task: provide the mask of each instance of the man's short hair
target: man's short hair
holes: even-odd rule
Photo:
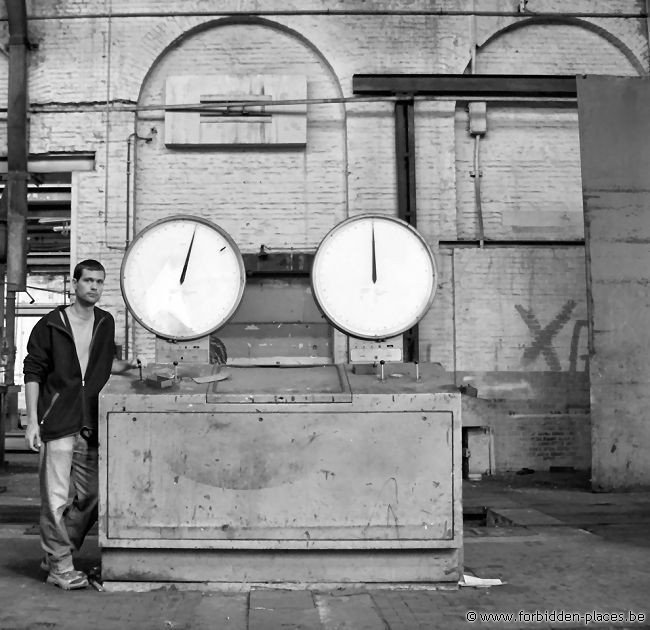
[[[87,259],[80,262],[75,266],[73,274],[73,279],[78,280],[82,277],[84,269],[90,271],[102,271],[106,276],[106,272],[104,267],[99,261],[92,259]]]

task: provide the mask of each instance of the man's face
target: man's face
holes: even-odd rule
[[[93,305],[98,302],[103,293],[105,272],[83,269],[81,277],[77,281],[73,278],[72,282],[76,298],[82,305]]]

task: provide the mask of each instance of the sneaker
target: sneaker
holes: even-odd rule
[[[86,588],[89,584],[86,574],[80,571],[74,570],[63,572],[64,573],[49,572],[46,582],[53,584],[65,590],[72,590]]]

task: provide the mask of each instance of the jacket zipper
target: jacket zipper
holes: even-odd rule
[[[89,345],[88,350],[88,363],[90,363],[90,359],[94,342],[96,338],[97,332],[100,326],[106,317],[102,317],[94,328]],[[85,372],[82,376],[81,386],[82,406],[82,424],[86,421],[85,414],[86,409],[85,396]],[[88,367],[87,365],[86,370],[87,372]]]
[[[81,387],[81,409],[82,425],[82,429],[85,424],[86,420],[86,416],[85,412],[86,408],[85,393],[85,378],[82,378]]]
[[[59,396],[59,392],[55,392],[50,403],[48,407],[44,413],[40,422],[42,426],[44,422],[47,417],[51,411],[55,403]]]
[[[97,332],[100,326],[106,318],[102,317],[94,328],[89,345],[88,354],[90,360],[91,351],[92,351],[93,344],[96,338]],[[82,408],[82,424],[85,419],[84,417],[85,409],[85,374],[83,374],[81,382]],[[51,403],[41,421],[42,425],[45,419],[45,418],[50,411],[59,393],[56,393]],[[66,325],[61,328],[69,335],[74,345],[74,336],[68,329]]]
[[[97,332],[100,326],[106,318],[104,315],[97,323],[97,324],[94,328],[89,345],[88,354],[90,360],[90,357],[93,345],[96,338]],[[71,339],[74,345],[74,336],[66,326],[60,327],[60,329],[66,332]],[[82,387],[85,387],[85,373],[82,376]]]
[[[94,342],[95,341],[98,329],[105,319],[103,316],[97,323],[93,331],[89,345],[88,354],[89,361],[90,363],[90,358]],[[82,377],[82,387],[85,383],[85,373]],[[87,366],[86,369],[87,372]]]

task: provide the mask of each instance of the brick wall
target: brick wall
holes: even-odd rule
[[[499,472],[528,467],[545,471],[552,465],[587,469],[590,461],[587,320],[584,249],[580,247],[547,245],[534,247],[513,246],[498,248],[454,248],[438,255],[443,276],[453,280],[440,286],[437,300],[420,327],[428,340],[427,356],[455,370],[457,386],[470,384],[478,389],[478,406],[463,406],[464,425],[489,427],[493,435],[494,451],[493,470]],[[480,406],[487,401],[494,404]]]
[[[346,216],[345,198],[346,159],[343,112],[341,104],[319,104],[309,108],[307,147],[294,149],[266,147],[260,148],[208,150],[195,149],[169,149],[165,147],[162,120],[149,117],[139,121],[140,134],[157,130],[155,140],[138,150],[136,190],[138,199],[138,225],[143,226],[167,214],[190,212],[211,218],[223,226],[235,239],[243,252],[258,251],[262,244],[272,249],[297,249],[314,248],[329,228]],[[140,103],[146,105],[164,103],[164,82],[167,77],[188,74],[296,74],[308,77],[308,97],[317,99],[336,98],[340,93],[338,82],[325,65],[307,46],[282,30],[266,26],[236,24],[200,31],[166,56],[149,76],[143,88]]]
[[[454,251],[456,351],[456,366],[457,370],[494,371],[547,371],[568,372],[585,371],[587,350],[585,273],[583,248],[515,247],[499,249],[458,249]]]
[[[577,112],[574,108],[495,106],[489,105],[487,116],[487,133],[480,139],[478,168],[480,177],[482,212],[485,238],[500,240],[563,240],[582,239],[584,235]],[[466,110],[458,110],[456,117],[456,185],[458,216],[458,234],[460,238],[477,239],[479,231],[474,187],[475,159],[474,140],[468,133],[468,115]]]
[[[487,427],[491,436],[491,460],[492,472],[515,472],[527,467],[539,472],[548,472],[551,467],[571,467],[577,470],[589,470],[591,463],[591,426],[589,413],[579,409],[568,412],[541,408],[533,402],[510,400],[487,400],[462,396],[463,427]]]
[[[537,471],[548,471],[553,467],[569,467],[579,470],[589,469],[591,464],[591,437],[589,416],[585,414],[558,415],[538,414],[540,415],[510,416],[503,418],[494,433],[494,457],[499,471],[517,471],[523,468],[530,468]]]

